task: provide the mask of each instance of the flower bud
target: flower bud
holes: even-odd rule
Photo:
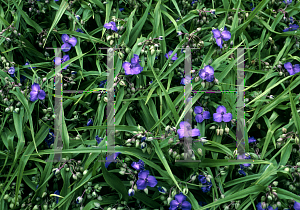
[[[167,200],[168,206],[172,200],[172,197],[168,197]]]
[[[283,133],[286,133],[287,131],[287,129],[283,127],[282,130]]]
[[[145,188],[144,191],[148,196],[148,188]]]
[[[188,188],[187,187],[183,189],[183,194],[186,195],[188,194]]]
[[[202,88],[205,88],[206,85],[204,81],[202,81],[201,84]]]
[[[265,202],[261,202],[261,205],[262,209],[265,209],[267,206]]]
[[[110,40],[110,45],[113,45],[114,41],[115,40]]]
[[[216,134],[219,135],[220,133],[220,129],[216,129]]]
[[[197,151],[199,155],[203,156],[203,153],[201,148],[198,148]]]
[[[72,176],[74,180],[77,180],[77,177],[74,173]]]
[[[106,97],[103,98],[104,102],[108,102],[108,98]]]
[[[223,135],[224,129],[222,127],[221,129],[219,129],[221,137]]]

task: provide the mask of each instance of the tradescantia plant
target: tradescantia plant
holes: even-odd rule
[[[51,209],[102,210],[140,209],[199,210],[209,209],[264,210],[300,210],[300,129],[299,104],[300,98],[299,61],[299,0],[278,1],[270,0],[249,1],[157,0],[40,0],[12,1],[2,0],[0,8],[0,209],[45,210]]]

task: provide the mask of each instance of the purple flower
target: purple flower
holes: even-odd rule
[[[294,31],[298,29],[300,27],[296,24],[290,24],[288,28],[284,29],[283,32],[292,31]]]
[[[248,137],[248,143],[252,143],[256,142],[256,139],[254,137],[250,137],[249,139]]]
[[[138,178],[139,178],[137,182],[136,181],[137,187],[137,189],[142,190],[146,188],[147,186],[154,187],[157,185],[157,181],[155,177],[149,175],[149,171],[147,170],[143,171],[142,171],[138,174]]]
[[[210,114],[209,111],[204,111],[203,113],[203,108],[199,106],[196,106],[194,110],[195,114],[197,114],[195,118],[197,123],[199,123],[203,122],[204,119],[208,119],[210,118]]]
[[[80,16],[79,15],[75,15],[75,18],[78,20],[80,20]]]
[[[287,0],[282,2],[285,3],[287,5],[291,4],[292,2],[292,0]]]
[[[290,19],[290,20],[291,25],[294,21],[293,17],[288,18]]]
[[[57,189],[54,193],[54,194],[59,195],[60,195],[59,189],[58,191]],[[60,202],[59,201],[59,197],[55,196],[56,198],[56,203]]]
[[[182,121],[181,123],[180,121],[180,129],[177,130],[177,132],[179,136],[179,138],[188,137],[192,137],[199,136],[201,135],[199,129],[191,129],[191,125],[187,122],[186,121]]]
[[[106,158],[107,161],[108,159],[112,159],[112,156],[115,160],[119,154],[122,154],[120,152],[116,152],[116,153],[113,154],[115,155],[110,155],[107,157]],[[105,166],[107,169],[108,167],[109,166],[111,162],[108,162],[106,161]]]
[[[199,183],[200,181],[203,185],[204,184],[208,183],[206,177],[203,175],[199,175],[198,177]]]
[[[93,125],[93,123],[92,119],[89,119],[87,123],[87,126]]]
[[[289,62],[287,63],[285,63],[284,66],[286,70],[287,70],[290,75],[293,75],[299,72],[300,72],[300,66],[299,64],[295,64],[294,66]]]
[[[84,33],[81,29],[78,28],[76,31],[77,32]]]
[[[251,157],[250,156],[246,156],[244,153],[243,155],[239,155],[238,154],[237,159],[251,159]],[[244,167],[248,167],[252,164],[249,163],[245,163],[247,164],[240,164],[240,165],[243,170]]]
[[[54,137],[54,133],[50,131],[52,130],[50,129],[49,128],[49,133],[45,139],[44,141],[47,143],[48,148],[50,148],[51,144],[53,144],[55,139]]]
[[[144,170],[144,162],[141,160],[137,161],[139,162],[134,162],[130,165],[136,170],[141,170],[139,171]]]
[[[175,196],[175,200],[173,200],[171,201],[169,210],[176,210],[181,208],[183,210],[191,210],[192,206],[191,205],[187,200],[186,202],[187,197],[184,195],[182,194],[184,193],[180,193],[176,195]]]
[[[165,194],[167,191],[165,187],[160,187],[159,185],[158,190],[159,192]]]
[[[295,201],[294,206],[293,206],[295,210],[300,210],[300,203]]]
[[[104,86],[107,81],[108,80],[103,80],[105,81],[101,81],[99,85],[100,88],[104,88]]]
[[[173,51],[169,51],[169,52],[165,54],[165,56],[168,60],[171,55],[172,55]],[[170,59],[174,61],[177,59],[177,53],[176,52],[172,58]]]
[[[116,26],[116,23],[112,21],[108,23],[106,23],[104,24],[104,28],[113,30],[113,31],[117,32],[118,30]]]
[[[64,44],[61,47],[61,48],[63,52],[67,52],[72,48],[70,47],[75,47],[75,46],[77,43],[77,39],[74,37],[70,38],[67,34],[63,34],[61,37]]]
[[[202,201],[199,201],[198,204],[202,207],[206,205],[207,205],[207,203]],[[209,208],[205,209],[208,210],[208,209]]]
[[[141,142],[144,142],[146,139],[146,137],[142,137]]]
[[[38,189],[39,185],[38,186],[37,184],[36,189]]]
[[[190,80],[191,82],[193,78],[192,78],[188,76],[186,78],[182,78],[180,84],[185,85],[190,83]]]
[[[135,191],[133,189],[129,189],[128,194],[130,196],[134,196]]]
[[[26,62],[25,65],[30,65],[30,63],[28,62]],[[28,67],[28,69],[37,68],[35,67],[31,67],[33,68]]]
[[[60,57],[55,57],[54,62],[55,65],[60,65],[69,60],[70,60],[70,59],[69,55],[64,55],[63,58],[60,59]],[[65,69],[70,65],[68,65],[63,68],[64,69]]]
[[[231,36],[231,33],[225,29],[224,29],[222,33],[218,30],[220,29],[215,29],[213,30],[212,30],[214,38],[216,39],[216,42],[219,47],[222,48],[223,40],[226,41],[230,40]]]
[[[46,95],[45,91],[44,91],[40,89],[40,85],[36,83],[34,83],[31,87],[32,91],[31,89],[30,96],[30,100],[33,102],[37,100],[37,99],[44,100]]]
[[[256,8],[254,7],[250,10],[252,11]]]
[[[143,67],[140,66],[139,61],[140,63],[139,58],[139,56],[135,54],[133,55],[135,56],[131,59],[131,63],[127,62],[125,62],[122,64],[122,68],[123,67],[125,71],[125,75],[132,75],[141,73],[143,71]]]
[[[226,122],[230,122],[232,118],[232,114],[230,113],[226,113],[226,109],[225,107],[221,105],[222,106],[219,106],[216,110],[217,113],[214,113],[213,116],[213,120],[216,122],[222,122],[222,121]]]
[[[125,9],[123,8],[119,8],[119,11],[123,11]]]
[[[202,188],[200,189],[204,192],[202,193],[207,193],[211,190],[212,184],[212,182],[209,182],[208,185],[200,187]]]
[[[8,72],[12,77],[14,77],[15,69],[14,67],[10,67],[10,70],[9,68]]]
[[[238,173],[244,176],[246,176],[246,172],[245,174],[244,170],[241,169],[237,172],[240,172]]]
[[[193,4],[197,2],[197,0],[193,0],[191,3],[192,7],[193,5]]]
[[[97,142],[97,144],[100,144],[103,139],[104,138],[101,138],[97,135],[95,138]]]
[[[208,65],[203,68],[205,69],[201,69],[199,72],[199,76],[200,78],[209,82],[212,82],[214,79],[214,68],[209,65]]]

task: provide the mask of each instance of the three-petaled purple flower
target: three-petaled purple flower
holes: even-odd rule
[[[191,82],[193,78],[192,78],[189,76],[185,77],[187,78],[182,78],[180,84],[185,85],[189,84],[190,82],[190,80]]]
[[[45,91],[44,91],[40,89],[40,85],[36,83],[34,83],[31,87],[32,91],[31,89],[30,96],[30,100],[33,102],[37,100],[37,99],[44,100],[46,95]]]
[[[55,57],[54,62],[55,65],[60,65],[69,60],[70,60],[70,59],[69,55],[64,55],[63,58],[57,57]],[[70,65],[68,65],[63,68],[64,69],[65,69]]]
[[[201,184],[205,185],[201,187],[201,190],[205,193],[209,192],[212,186],[212,182],[210,181],[209,183],[204,175],[203,175],[199,175],[198,178],[199,182],[201,182]]]
[[[60,195],[59,189],[58,191],[57,189],[54,193],[54,194],[59,195]],[[59,201],[59,197],[55,196],[56,198],[56,203],[60,202]]]
[[[15,69],[14,67],[10,67],[9,71],[8,69],[8,74],[9,74],[13,77],[14,77]]]
[[[172,55],[173,51],[169,51],[169,52],[165,54],[165,56],[168,60],[171,55]],[[171,60],[174,61],[177,59],[177,53],[175,53],[173,57],[172,56]]]
[[[110,161],[113,157],[114,161],[118,156],[118,155],[122,153],[119,152],[117,152],[112,155],[110,155],[107,157],[106,158],[107,161],[109,159]],[[108,166],[109,166],[111,162],[107,162],[106,160],[105,167],[108,168]]]
[[[292,31],[294,31],[298,29],[300,27],[296,24],[290,24],[289,27],[284,29],[283,32]]]
[[[222,122],[222,121],[226,122],[230,122],[232,118],[232,114],[230,113],[226,113],[226,109],[225,107],[221,105],[222,106],[219,106],[216,110],[217,113],[214,113],[213,116],[213,120],[216,122]]]
[[[216,39],[216,42],[219,47],[222,48],[223,41],[227,41],[230,40],[231,36],[231,34],[227,29],[226,31],[226,27],[224,27],[224,31],[223,29],[222,33],[218,30],[220,29],[214,29],[212,30],[214,38]]]
[[[62,37],[61,37],[64,44],[61,47],[61,48],[63,52],[67,52],[72,48],[70,47],[75,47],[75,46],[77,43],[77,39],[75,37],[71,37],[71,39],[67,34],[63,34]]]
[[[117,32],[118,30],[116,26],[116,23],[112,21],[108,23],[106,23],[104,24],[104,28],[113,30],[113,31]]]
[[[131,63],[127,62],[125,62],[122,64],[122,68],[123,67],[125,71],[125,75],[133,75],[141,73],[143,71],[143,67],[140,66],[139,61],[140,63],[139,58],[140,57],[136,54],[133,55],[135,56],[131,59]]]
[[[300,210],[300,203],[295,201],[293,208],[296,210]]]
[[[188,201],[186,201],[187,198],[182,192],[176,195],[175,196],[175,200],[172,200],[170,203],[170,205],[169,210],[177,210],[181,208],[183,210],[191,210],[192,206],[191,205]]]
[[[138,174],[138,178],[139,178],[136,183],[137,187],[137,189],[142,190],[144,190],[147,186],[154,187],[157,185],[157,181],[155,177],[149,175],[149,171],[147,170],[143,171],[142,171]]]
[[[201,69],[199,72],[199,77],[202,79],[207,81],[208,82],[212,82],[214,79],[214,68],[212,66],[208,65],[203,68],[205,69]]]
[[[190,123],[186,122],[187,121],[183,121],[181,122],[180,123],[180,129],[177,130],[177,132],[179,136],[179,138],[188,137],[192,137],[199,136],[201,135],[199,129],[191,129],[191,127]]]
[[[292,0],[287,0],[282,2],[285,3],[287,5],[291,4],[292,2]]]
[[[97,142],[97,144],[100,144],[103,139],[104,138],[101,138],[97,135],[95,138]]]
[[[144,162],[141,160],[137,161],[139,162],[132,162],[131,166],[136,170],[140,170],[140,171],[144,170]]]
[[[285,69],[287,70],[290,75],[293,75],[300,72],[300,66],[299,64],[295,64],[294,66],[289,62],[288,62],[284,64]]]
[[[210,112],[208,111],[203,111],[203,108],[199,106],[196,106],[194,110],[195,114],[197,114],[195,118],[196,122],[199,123],[203,122],[204,119],[209,119],[210,117]]]

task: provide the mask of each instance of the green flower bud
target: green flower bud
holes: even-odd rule
[[[48,210],[48,208],[47,204],[44,204],[43,206],[43,210]]]
[[[100,203],[95,202],[94,204],[95,208],[99,208],[100,207]]]
[[[221,128],[220,131],[220,135],[222,136],[224,131],[225,130]]]
[[[183,190],[183,194],[186,195],[188,194],[188,188],[184,188]]]
[[[103,98],[104,102],[108,102],[108,98],[106,97]]]
[[[7,193],[6,195],[5,193],[4,200],[8,200],[10,197]]]
[[[15,108],[15,110],[14,110],[17,114],[19,112],[19,108]]]
[[[283,127],[282,130],[283,133],[286,133],[287,131],[287,129]]]
[[[216,134],[219,135],[220,133],[220,129],[216,129]]]
[[[199,155],[203,156],[203,153],[201,148],[198,148],[197,151]]]
[[[227,127],[226,126],[225,131],[228,135],[229,133],[229,128]]]
[[[38,204],[37,206],[36,204],[33,208],[33,210],[39,210]]]
[[[114,40],[110,40],[110,45],[113,45],[114,44]]]
[[[148,188],[145,188],[144,191],[148,196]]]

